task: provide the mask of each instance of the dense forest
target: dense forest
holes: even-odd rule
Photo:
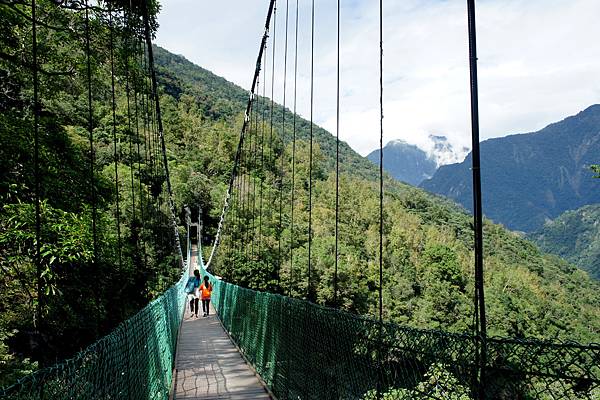
[[[106,9],[92,9],[88,31],[83,9],[56,9],[50,0],[38,2],[39,113],[35,113],[30,7],[17,3],[1,4],[0,65],[0,164],[0,286],[0,386],[28,372],[73,354],[113,328],[174,282],[180,273],[173,246],[154,106],[138,10],[127,9],[108,20]],[[236,196],[226,222],[223,241],[215,259],[214,272],[242,286],[304,298],[360,314],[375,315],[377,304],[378,197],[377,168],[342,143],[340,147],[340,222],[339,295],[335,303],[333,290],[335,187],[335,137],[314,125],[315,142],[312,161],[312,278],[309,292],[307,269],[310,123],[260,96],[254,106]],[[461,331],[472,330],[473,302],[472,219],[465,210],[445,199],[385,177],[384,318],[410,326]],[[168,161],[178,217],[183,224],[185,205],[200,212],[204,226],[203,243],[207,252],[214,237],[236,152],[248,94],[244,90],[178,56],[154,46]],[[572,339],[586,343],[600,341],[600,285],[582,271],[555,256],[544,255],[536,246],[496,224],[485,222],[486,291],[490,334],[523,337]],[[36,266],[36,198],[40,200],[42,273]],[[39,168],[33,157],[36,124],[39,131]],[[149,12],[153,30],[158,6],[152,3]],[[87,68],[88,54],[93,78],[89,83]],[[86,32],[90,32],[90,51],[86,51]],[[292,142],[292,122],[296,127],[296,142]],[[294,184],[289,170],[294,166]]]
[[[554,220],[547,223],[540,229],[528,235],[540,248],[549,253],[557,255],[587,271],[593,278],[600,279],[600,226],[598,222],[600,215],[600,204],[585,206],[576,210],[567,211]]]
[[[273,133],[271,138],[271,101],[260,97],[255,103],[245,147],[237,196],[245,201],[234,201],[224,239],[216,258],[215,273],[243,286],[304,298],[311,295],[319,303],[367,315],[375,315],[377,304],[378,195],[377,168],[341,144],[339,298],[335,305],[333,289],[335,190],[335,137],[320,128],[314,127],[313,190],[312,294],[308,292],[307,269],[309,122],[297,116],[294,161],[294,232],[291,223],[291,178],[293,114],[275,103],[273,113]],[[386,177],[385,183],[385,245],[384,308],[387,319],[412,326],[464,331],[472,328],[473,305],[472,218],[463,209],[449,201]],[[484,227],[485,244],[486,291],[490,334],[523,337],[574,339],[584,342],[597,342],[600,337],[600,298],[597,284],[587,274],[557,257],[544,254],[532,243],[498,225],[487,222]],[[202,218],[210,223],[205,232],[205,245],[211,244],[215,224],[220,214],[228,176],[231,167],[242,119],[241,111],[248,97],[242,89],[176,55],[157,48],[157,63],[164,91],[161,101],[168,121],[166,130],[180,187],[194,187],[196,201],[208,215]],[[282,221],[280,229],[279,216],[280,195],[282,199]],[[193,203],[190,197],[181,200]]]
[[[164,177],[158,151],[156,129],[143,37],[140,3],[133,3],[133,7],[108,14],[106,2],[89,9],[87,24],[85,10],[80,3],[63,4],[61,8],[50,0],[37,2],[37,59],[34,65],[30,4],[16,1],[0,3],[0,205],[0,373],[0,387],[29,372],[69,356],[108,332],[170,286],[179,275],[165,200]],[[157,4],[151,3],[148,10],[150,27],[156,28]],[[36,250],[38,214],[39,218],[39,263]],[[38,85],[33,85],[36,70]]]
[[[536,132],[515,134],[481,141],[482,183],[482,201],[485,208],[485,215],[495,222],[500,223],[512,230],[529,233],[542,228],[546,221],[555,219],[566,211],[580,208],[587,205],[600,203],[600,183],[590,171],[590,165],[597,163],[600,150],[600,104],[593,104],[581,111],[549,125]],[[431,179],[423,181],[421,185],[424,189],[450,198],[468,209],[472,210],[471,171],[472,159],[470,153],[462,163],[441,166]]]

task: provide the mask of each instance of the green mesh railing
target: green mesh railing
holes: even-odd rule
[[[378,321],[299,300],[243,288],[212,278],[214,285],[213,302],[223,325],[242,352],[278,399],[375,399],[378,384],[384,399],[413,399],[417,398],[465,400],[475,398],[475,338],[470,335],[451,334],[439,331],[415,329],[386,323],[381,327]],[[488,363],[486,368],[484,389],[487,399],[600,399],[600,345],[583,345],[566,343],[495,338],[488,341]]]
[[[34,372],[8,388],[0,389],[0,399],[22,400],[95,399],[123,399],[134,400],[167,399],[171,387],[173,366],[178,334],[185,304],[184,286],[187,279],[187,267],[178,282],[132,317],[120,324],[113,332],[99,340],[72,358],[51,367]]]
[[[223,326],[278,399],[375,399],[378,385],[385,400],[418,398],[464,400],[474,398],[475,341],[473,336],[409,328],[387,323],[382,326],[375,320],[279,295],[254,291],[220,281],[210,274],[214,287],[213,302]],[[108,335],[67,361],[31,374],[9,388],[0,391],[0,399],[166,399],[170,390],[177,336],[185,303],[183,289],[188,273],[184,273],[178,283]],[[488,362],[485,375],[485,391],[487,399],[585,399],[600,400],[600,345],[494,338],[488,341]],[[198,257],[199,265],[203,268],[202,258]]]

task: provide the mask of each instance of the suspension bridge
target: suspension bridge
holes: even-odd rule
[[[95,180],[97,136],[95,127],[94,74],[101,68],[92,55],[94,43],[106,53],[111,92],[104,97],[110,122],[114,163],[116,248],[118,262],[122,264],[124,233],[121,229],[120,194],[129,178],[134,215],[137,211],[142,230],[152,230],[143,221],[168,225],[172,237],[162,243],[172,253],[180,279],[141,310],[70,359],[36,371],[0,391],[0,399],[263,399],[600,399],[600,345],[518,338],[488,337],[486,330],[478,121],[475,1],[467,0],[470,57],[474,200],[474,329],[461,333],[412,328],[385,321],[383,300],[384,182],[382,157],[379,164],[379,192],[378,313],[375,317],[358,315],[339,309],[338,287],[339,181],[339,0],[338,5],[337,107],[334,258],[333,301],[327,306],[317,304],[313,275],[313,138],[314,0],[311,4],[311,92],[307,200],[307,265],[293,265],[293,247],[282,251],[281,232],[288,222],[291,239],[302,228],[294,222],[295,173],[298,0],[295,9],[296,47],[292,122],[281,112],[283,138],[274,133],[273,91],[267,99],[267,50],[271,44],[271,80],[275,80],[276,0],[270,1],[251,86],[219,221],[206,252],[202,252],[202,211],[195,226],[187,215],[185,243],[180,243],[180,226],[171,182],[152,41],[154,4],[145,0],[125,2],[108,1],[92,6],[86,1],[47,3],[44,7],[68,10],[65,26],[79,19],[73,41],[80,43],[85,74],[85,103],[90,152],[89,162],[93,252],[92,265],[100,261],[101,234]],[[258,259],[267,210],[278,226],[279,243],[272,244],[276,276],[279,280],[284,256],[291,258],[288,273],[306,276],[302,298],[241,287],[212,275],[216,263],[236,265]],[[27,67],[32,85],[33,153],[35,172],[40,170],[40,128],[45,117],[40,75],[47,76],[38,59],[38,30],[63,32],[64,26],[52,26],[35,15],[40,5],[34,0],[27,7],[32,36],[31,61]],[[186,318],[185,282],[195,268],[210,278],[214,288],[212,302],[216,315],[209,318]],[[39,294],[44,292],[41,203],[43,184],[35,174],[35,258]],[[264,170],[270,169],[276,178],[270,183],[282,194],[284,175],[291,179],[291,222],[282,219],[283,195],[270,197]],[[383,119],[383,14],[380,0],[379,8],[380,123]],[[128,146],[132,162],[128,177],[118,166],[120,146]],[[285,72],[287,67],[290,0],[280,1],[279,9],[285,11]],[[121,87],[126,94],[126,117],[118,118],[116,93]],[[284,145],[291,145],[291,170],[285,171]],[[117,36],[126,56],[120,62],[114,53]],[[107,39],[102,42],[92,35],[93,29],[102,29]],[[117,136],[125,128],[130,143],[122,143]],[[43,321],[43,298],[36,311],[38,321]],[[136,249],[147,258],[146,250],[136,241]],[[383,128],[380,124],[380,145],[383,149]],[[149,192],[141,190],[143,176]],[[133,176],[140,177],[139,189]]]

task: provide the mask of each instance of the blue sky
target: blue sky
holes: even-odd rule
[[[481,139],[537,130],[600,101],[600,24],[596,23],[600,12],[600,0],[479,0],[477,4],[478,41],[480,83]],[[429,134],[444,134],[457,146],[470,146],[466,13],[466,0],[384,0],[384,142],[399,138],[427,149],[430,145]],[[246,88],[250,85],[269,0],[163,0],[156,43]],[[378,2],[374,0],[342,0],[341,94],[341,137],[363,156],[378,146]],[[315,99],[315,122],[335,132],[336,0],[316,0]],[[309,116],[310,0],[300,0],[298,112],[305,117]],[[275,101],[283,101],[283,64],[286,0],[279,0],[277,12]],[[289,0],[287,106],[291,108],[295,0]]]

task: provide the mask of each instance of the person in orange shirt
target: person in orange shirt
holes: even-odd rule
[[[205,317],[209,316],[209,306],[211,297],[212,289],[213,289],[208,276],[205,276],[202,284],[199,289],[201,294],[202,305],[203,311],[203,316]]]

